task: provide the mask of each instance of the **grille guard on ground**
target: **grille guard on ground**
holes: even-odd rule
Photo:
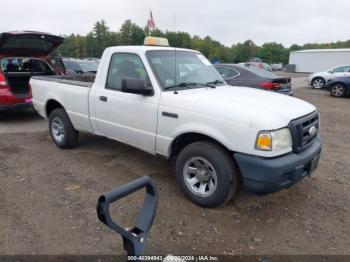
[[[155,217],[159,196],[156,188],[149,176],[144,176],[99,197],[97,205],[97,213],[99,220],[122,236],[124,244],[124,248],[128,256],[137,256],[142,255],[147,238]],[[137,216],[135,226],[130,229],[126,229],[115,222],[111,217],[109,209],[111,204],[143,188],[146,188],[146,194],[142,208]]]

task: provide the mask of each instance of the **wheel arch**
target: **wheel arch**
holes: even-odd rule
[[[60,102],[55,99],[49,99],[46,104],[45,107],[45,113],[47,118],[49,117],[52,111],[58,108],[63,108],[64,110],[64,106]]]
[[[177,135],[170,145],[169,151],[169,158],[175,157],[180,153],[183,148],[192,143],[200,141],[208,141],[216,144],[222,147],[229,152],[233,153],[233,151],[229,149],[227,145],[218,139],[211,136],[202,132],[192,131],[193,132],[188,132],[182,133]]]

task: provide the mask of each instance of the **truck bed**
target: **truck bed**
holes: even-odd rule
[[[94,77],[88,76],[82,76],[78,75],[74,76],[59,76],[55,75],[53,76],[35,76],[31,78],[34,79],[47,81],[61,83],[70,85],[74,85],[86,87],[91,88],[92,85],[94,81]]]
[[[30,83],[33,95],[33,104],[35,109],[41,116],[45,118],[49,117],[46,110],[48,102],[54,101],[62,105],[62,106],[68,114],[73,125],[76,129],[91,132],[91,129],[89,117],[89,95],[93,82],[81,81],[84,79],[80,79],[64,76],[36,76],[31,78]]]

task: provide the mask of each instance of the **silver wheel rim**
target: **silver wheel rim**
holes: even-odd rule
[[[61,119],[57,117],[56,117],[54,118],[53,118],[51,126],[51,132],[53,137],[55,141],[61,143],[64,139],[64,135],[65,135],[64,131],[64,127],[63,123]]]
[[[332,93],[333,95],[338,97],[343,95],[344,89],[344,87],[342,86],[337,85],[332,88]]]
[[[313,86],[314,88],[319,89],[323,87],[324,85],[324,81],[321,79],[316,79],[315,81],[314,79]]]
[[[203,197],[209,197],[215,193],[217,186],[217,175],[215,170],[213,166],[210,162],[205,159],[201,157],[192,157],[185,163],[183,171],[183,175],[186,186],[190,189],[192,193],[198,196]]]

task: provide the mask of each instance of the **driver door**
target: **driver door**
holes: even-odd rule
[[[144,80],[151,85],[147,72],[141,59],[137,54],[131,53],[115,53],[112,56],[105,85],[97,88],[95,96],[95,118],[97,133],[134,146],[141,149],[154,153],[155,151],[155,144],[157,125],[158,100],[159,94],[157,91],[153,96],[146,96],[138,94],[125,93],[121,91],[122,78],[131,78]]]

